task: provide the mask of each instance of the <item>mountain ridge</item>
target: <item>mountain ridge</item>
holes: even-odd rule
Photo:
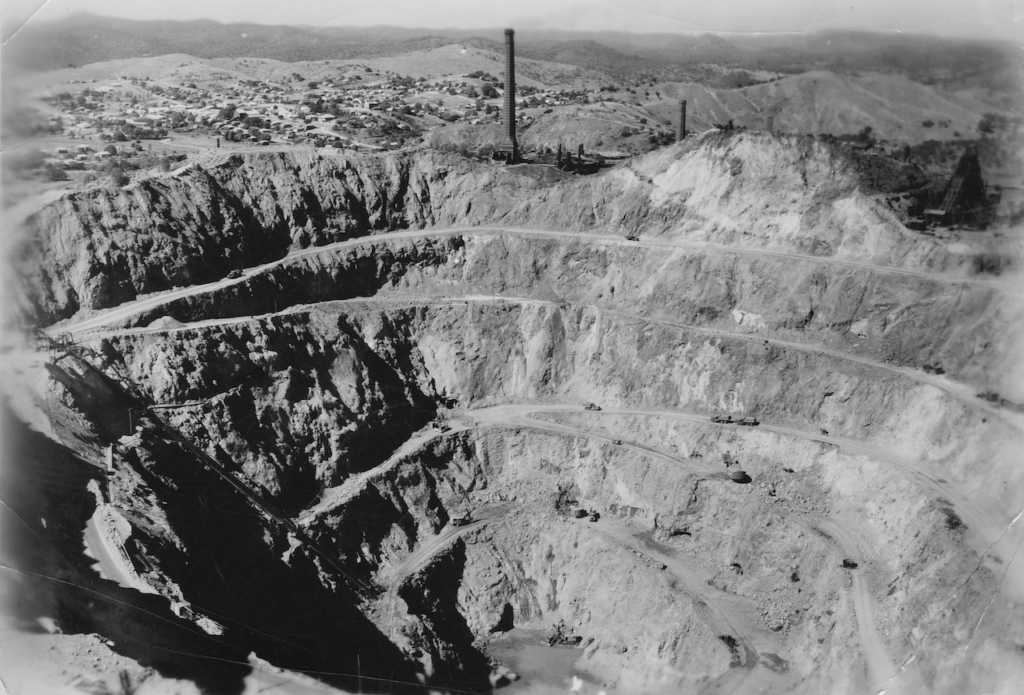
[[[900,72],[920,81],[963,81],[1010,90],[1018,71],[1012,43],[998,40],[954,39],[922,35],[890,35],[867,32],[828,31],[796,35],[725,36],[709,33],[692,36],[667,34],[635,35],[622,32],[570,32],[555,30],[530,30],[517,36],[518,56],[573,64],[583,68],[600,70],[613,79],[678,81],[700,63],[717,63],[740,69],[793,73],[811,70]],[[496,46],[501,29],[413,29],[398,27],[314,27],[239,23],[225,24],[209,20],[130,20],[80,13],[58,21],[28,23],[3,45],[6,67],[35,72],[122,58],[182,52],[204,58],[229,57],[262,57],[288,61],[365,58],[394,55],[435,45],[438,40]]]

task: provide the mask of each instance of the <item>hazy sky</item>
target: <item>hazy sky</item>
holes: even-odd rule
[[[5,36],[31,16],[33,21],[58,19],[77,12],[141,19],[212,19],[224,22],[350,26],[385,25],[434,28],[448,27],[483,28],[506,26],[646,32],[803,32],[829,28],[848,28],[1011,39],[1023,39],[1024,0],[568,0],[307,0],[2,0],[0,14]]]

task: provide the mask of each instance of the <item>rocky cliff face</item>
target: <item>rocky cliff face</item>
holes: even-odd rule
[[[984,254],[908,233],[884,202],[858,195],[859,179],[843,156],[813,139],[745,134],[737,136],[711,135],[663,150],[598,176],[547,186],[532,168],[498,169],[442,153],[402,153],[368,157],[308,152],[273,152],[244,155],[201,154],[191,165],[117,189],[101,187],[67,195],[35,212],[26,222],[32,242],[25,252],[32,297],[40,321],[48,323],[82,310],[106,308],[148,293],[217,279],[234,267],[257,265],[298,249],[388,230],[501,223],[543,229],[632,232],[712,243],[734,243],[920,269],[958,268],[968,273],[985,260]]]
[[[99,188],[68,195],[31,216],[27,223],[36,244],[25,265],[33,270],[33,295],[42,321],[68,316],[81,309],[106,308],[148,293],[213,280],[236,268],[277,259],[292,249],[324,244],[377,231],[488,221],[514,203],[517,192],[535,187],[535,181],[500,170],[476,171],[457,157],[439,154],[361,158],[304,152],[200,157],[198,162],[166,175],[149,178],[121,189]]]
[[[1024,504],[1024,476],[1018,464],[1024,425],[1013,404],[1024,396],[1019,352],[1024,303],[1013,280],[1020,249],[995,236],[928,238],[909,232],[882,196],[865,193],[845,159],[814,140],[744,133],[701,137],[582,179],[543,185],[530,167],[499,168],[426,152],[363,158],[270,153],[208,161],[113,192],[99,189],[56,201],[27,221],[46,255],[28,281],[40,318],[84,341],[91,362],[153,414],[136,439],[118,441],[117,424],[93,425],[92,438],[117,442],[125,475],[116,503],[133,522],[156,530],[157,508],[175,509],[173,542],[153,530],[140,553],[188,599],[210,590],[182,568],[210,548],[243,562],[226,538],[207,539],[177,507],[185,472],[172,462],[183,456],[263,511],[266,529],[238,529],[275,582],[316,583],[339,614],[355,610],[427,680],[486,682],[486,641],[512,626],[547,630],[557,623],[583,640],[583,668],[620,692],[736,690],[757,682],[778,692],[851,693],[882,685],[892,692],[992,689],[1024,672],[1017,517]],[[103,420],[81,385],[67,405],[93,423]],[[107,312],[99,311],[174,284],[196,286]],[[257,267],[235,281],[210,284],[239,259]],[[757,417],[759,428],[712,424],[712,414]],[[278,615],[258,626],[270,636],[292,628]],[[233,597],[232,616],[257,609],[259,601]],[[576,507],[601,511],[598,523],[573,518]],[[992,388],[997,374],[1002,403],[975,396]],[[467,527],[451,524],[466,510],[475,514]],[[176,435],[198,448],[177,450]],[[69,390],[77,372],[61,370]],[[747,485],[729,478],[742,467]]]

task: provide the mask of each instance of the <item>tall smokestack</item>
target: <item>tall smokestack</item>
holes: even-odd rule
[[[514,54],[514,29],[505,29],[505,47],[506,51],[504,105],[503,114],[506,140],[505,146],[511,149],[511,156],[513,161],[518,160],[519,156],[516,134],[515,107],[515,77]]]
[[[686,135],[686,114],[687,104],[686,100],[683,100],[680,105],[680,113],[677,127],[676,138],[676,142],[682,141]]]

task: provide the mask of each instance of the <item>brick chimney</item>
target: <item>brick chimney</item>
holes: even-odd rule
[[[680,113],[677,125],[676,142],[682,141],[686,136],[686,112],[687,104],[686,100],[682,100],[680,106]]]
[[[504,148],[511,150],[511,157],[514,162],[520,158],[516,136],[515,101],[515,77],[514,54],[514,29],[505,29],[505,55],[506,59],[505,66],[503,121],[505,132]]]

